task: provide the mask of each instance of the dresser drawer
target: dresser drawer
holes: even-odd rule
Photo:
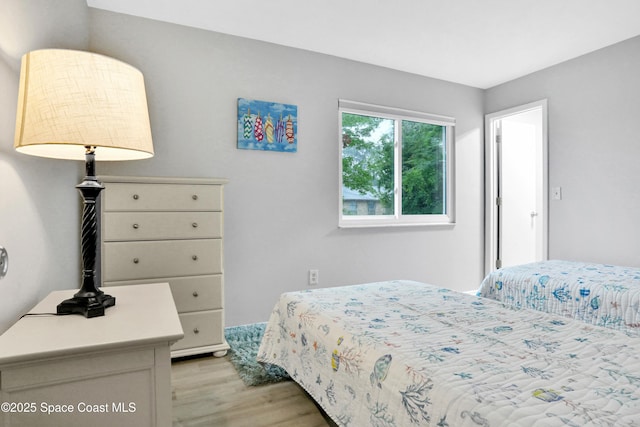
[[[178,312],[181,313],[217,309],[222,309],[223,301],[223,295],[222,291],[223,281],[222,275],[217,275],[213,276],[205,276],[186,278],[178,278],[169,280],[169,282],[173,296]]]
[[[222,238],[222,212],[105,212],[103,216],[103,241],[184,239],[203,238]]]
[[[103,265],[102,280],[106,282],[111,281],[129,280],[179,276],[189,276],[222,273],[222,239],[203,239],[198,240],[139,241],[135,242],[106,242],[103,246]]]
[[[223,342],[223,312],[221,311],[211,311],[195,313],[188,313],[179,315],[184,333],[184,338],[175,343],[171,348],[172,351],[188,348],[219,344]]]
[[[223,275],[217,275],[148,279],[120,281],[116,282],[105,282],[102,286],[116,286],[131,285],[160,282],[165,283],[169,283],[177,310],[179,313],[220,309],[223,309]]]
[[[106,189],[101,196],[104,211],[211,211],[221,211],[223,203],[222,187],[217,185],[178,184],[112,183],[104,183]]]

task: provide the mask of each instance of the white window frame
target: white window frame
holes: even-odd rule
[[[454,167],[454,137],[455,119],[450,117],[364,103],[340,99],[338,103],[338,111],[339,177],[338,189],[339,199],[339,228],[346,228],[402,226],[450,226],[455,224],[454,205],[455,196]],[[343,151],[342,132],[342,113],[347,113],[391,119],[396,121],[394,141],[394,215],[343,215],[343,184],[342,179],[343,175],[342,164]],[[419,215],[401,215],[402,163],[401,148],[400,144],[402,128],[397,124],[403,120],[414,121],[437,125],[446,126],[445,135],[446,164],[445,179],[445,214]]]

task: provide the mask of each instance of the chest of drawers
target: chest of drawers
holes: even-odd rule
[[[159,282],[169,283],[185,336],[171,347],[172,358],[210,352],[217,356],[223,356],[229,347],[224,338],[223,211],[223,186],[227,181],[223,179],[99,176],[105,188],[100,199],[100,266],[98,274],[104,287]]]

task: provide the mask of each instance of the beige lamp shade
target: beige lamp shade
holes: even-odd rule
[[[14,146],[17,151],[27,154],[52,158],[85,160],[86,147],[96,147],[95,160],[129,160],[153,157],[153,148],[143,76],[139,70],[120,61],[104,56],[87,52],[70,50],[47,49],[34,51],[24,55],[22,60]]]

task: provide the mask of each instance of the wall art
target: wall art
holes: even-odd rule
[[[245,149],[284,152],[297,152],[297,137],[298,121],[297,106],[293,105],[271,102],[238,98],[238,112],[237,129],[238,133],[237,144],[238,149]]]

